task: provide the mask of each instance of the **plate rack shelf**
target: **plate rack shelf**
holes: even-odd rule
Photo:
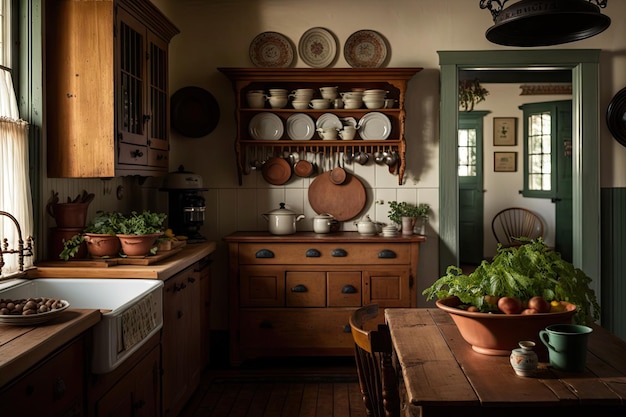
[[[338,152],[362,152],[373,153],[378,151],[393,150],[399,153],[399,160],[397,164],[389,168],[390,173],[397,174],[399,186],[403,184],[406,165],[405,119],[406,115],[404,104],[408,81],[423,68],[244,68],[218,68],[232,83],[235,95],[237,133],[235,143],[238,177],[239,184],[242,184],[243,175],[249,173],[251,168],[251,155],[260,153],[278,155],[284,152],[313,152],[331,156]],[[251,137],[249,130],[250,121],[255,115],[265,112],[275,114],[284,124],[290,116],[300,113],[307,114],[315,121],[324,113],[331,113],[340,118],[353,118],[357,121],[370,112],[378,112],[388,117],[391,125],[391,131],[388,138],[379,140],[375,138],[362,139],[358,136],[352,140],[318,140],[317,132],[311,140],[295,140],[289,137],[286,130],[278,140],[258,140]],[[301,88],[313,88],[316,92],[315,98],[320,98],[319,87],[337,86],[339,92],[350,91],[354,88],[367,89],[383,89],[388,92],[386,97],[397,100],[396,107],[387,109],[368,109],[364,107],[357,109],[295,109],[289,104],[283,109],[271,108],[267,102],[265,108],[248,108],[246,101],[246,93],[251,90],[263,90],[267,94],[269,89],[280,88],[290,91]]]

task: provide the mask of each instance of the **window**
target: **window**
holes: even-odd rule
[[[477,172],[476,163],[477,165],[477,136],[475,128],[468,128],[466,129],[460,128],[458,132],[458,173],[459,177],[472,176],[476,176]]]
[[[554,198],[558,190],[559,179],[558,175],[559,157],[557,153],[559,141],[571,140],[571,101],[561,101],[526,104],[519,107],[523,110],[524,124],[524,186],[523,193],[524,197],[549,198]]]
[[[10,0],[0,0],[0,210],[8,213],[15,217],[21,228],[21,237],[24,242],[33,232],[33,213],[29,178],[28,139],[28,124],[20,118],[12,76],[15,68],[12,64],[11,55],[12,35],[15,31],[15,17],[18,13],[12,13],[12,5],[17,3]],[[14,250],[18,248],[19,236],[17,226],[6,216],[0,216],[0,239],[7,239],[9,249]],[[18,270],[18,256],[14,254],[6,254],[2,259],[4,263],[0,274],[0,278],[9,276]],[[24,259],[25,266],[32,266],[32,256]]]

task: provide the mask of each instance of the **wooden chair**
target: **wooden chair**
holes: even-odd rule
[[[399,378],[393,363],[393,349],[388,326],[384,324],[378,324],[376,330],[365,330],[366,323],[375,319],[378,315],[379,308],[377,304],[372,304],[357,309],[350,318],[350,326],[355,345],[355,357],[358,377],[367,417],[385,417],[416,416],[420,413],[413,407],[403,407],[401,403],[401,393],[403,385],[399,383]],[[376,326],[370,323],[370,328]]]
[[[495,215],[492,221],[492,231],[496,240],[505,247],[519,246],[524,243],[518,239],[523,237],[533,239],[543,237],[544,227],[543,223],[539,216],[530,210],[523,208],[514,207],[502,210]]]

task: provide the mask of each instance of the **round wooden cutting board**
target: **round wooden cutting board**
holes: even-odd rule
[[[337,221],[346,221],[354,218],[364,209],[366,202],[366,195],[365,188],[360,180],[352,174],[347,173],[345,182],[339,185],[332,182],[330,176],[330,172],[324,172],[315,179],[309,187],[308,194],[309,202],[314,211],[318,214],[326,213],[332,215]]]

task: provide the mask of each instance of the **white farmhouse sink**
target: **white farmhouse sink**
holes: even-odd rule
[[[94,328],[92,373],[103,374],[113,370],[162,328],[162,294],[163,282],[159,280],[125,279],[92,279],[88,278],[68,279],[39,278],[32,280],[17,279],[15,284],[8,288],[0,289],[0,298],[15,299],[33,297],[44,297],[64,299],[70,303],[70,308],[85,309],[100,309],[102,314],[102,319]]]

